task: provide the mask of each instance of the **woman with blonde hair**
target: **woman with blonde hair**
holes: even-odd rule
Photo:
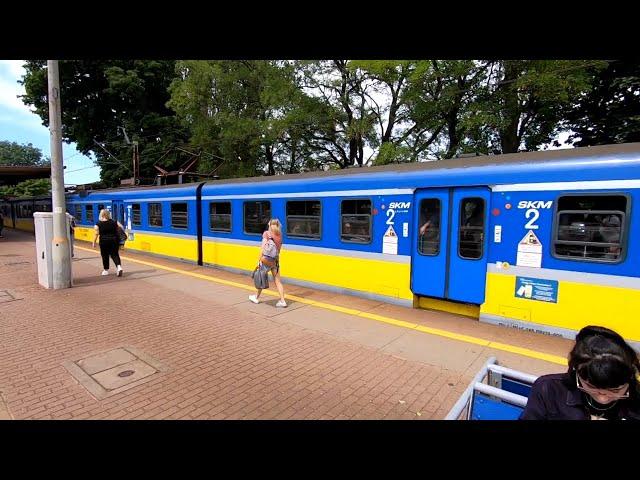
[[[287,307],[284,294],[284,290],[280,275],[279,255],[282,245],[282,239],[281,224],[279,220],[274,218],[268,222],[268,229],[263,233],[261,249],[259,260],[259,267],[263,266],[269,269],[272,274],[281,299],[276,303],[276,307]],[[259,299],[262,289],[257,289],[256,295],[249,295],[249,300],[254,303],[259,303]]]
[[[100,252],[102,257],[103,267],[102,275],[109,275],[109,258],[110,256],[116,267],[116,273],[119,278],[123,275],[123,271],[119,254],[119,240],[118,227],[124,231],[124,227],[118,222],[112,220],[110,212],[106,209],[102,209],[99,214],[99,220],[94,227],[95,233],[92,246],[95,248],[96,241],[99,239]]]

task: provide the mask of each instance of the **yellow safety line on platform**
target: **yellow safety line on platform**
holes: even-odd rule
[[[529,349],[483,339],[467,335],[454,333],[444,330],[421,325],[336,305],[307,299],[293,295],[285,295],[286,299],[329,310],[369,319],[397,326],[447,338],[516,354],[566,366],[568,362],[566,358]],[[121,255],[122,259],[136,263],[213,282],[252,291],[256,289],[252,286],[227,280],[220,279],[215,277],[166,266]],[[278,297],[278,293],[263,289],[263,294]],[[93,249],[76,246],[75,248],[89,252],[97,253]]]

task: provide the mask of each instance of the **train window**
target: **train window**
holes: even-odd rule
[[[603,195],[575,196],[559,197],[554,243],[554,256],[561,258],[567,258],[576,260],[615,263],[622,261],[624,244],[624,229],[628,206],[627,196],[619,195]]]
[[[440,199],[423,199],[420,204],[420,212],[418,234],[418,250],[421,255],[438,255],[440,250],[440,233],[441,211]]]
[[[244,202],[244,232],[248,234],[262,234],[267,229],[267,225],[271,217],[271,206],[269,201],[254,201],[250,202]]]
[[[131,215],[132,225],[135,226],[141,226],[141,208],[140,204],[132,204]]]
[[[37,212],[51,212],[51,205],[46,203],[39,203],[34,206],[34,210]]]
[[[77,222],[80,222],[82,218],[82,209],[81,205],[74,205],[74,215],[76,219]]]
[[[188,210],[187,203],[171,203],[171,224],[172,228],[181,229],[188,229]]]
[[[343,200],[341,206],[341,240],[344,242],[367,243],[371,242],[371,200]]]
[[[98,215],[99,215],[101,211],[105,208],[103,204],[98,204]]]
[[[320,239],[321,212],[321,205],[320,201],[289,201],[286,205],[286,234],[292,237],[311,238]]]
[[[85,206],[85,211],[86,219],[89,224],[93,224],[94,220],[94,216],[93,205],[89,205],[91,204]]]
[[[149,225],[155,227],[163,227],[162,214],[162,203],[149,203],[148,207]]]
[[[33,205],[31,204],[21,204],[20,207],[20,217],[23,218],[29,218],[33,216]]]
[[[470,259],[480,259],[483,255],[484,233],[484,219],[485,203],[482,198],[466,198],[461,200],[460,207],[460,219],[459,232],[458,253],[461,258]]]
[[[210,229],[214,231],[231,232],[231,202],[210,202],[209,209]]]

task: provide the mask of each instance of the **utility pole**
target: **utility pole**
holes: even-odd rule
[[[133,145],[133,184],[134,186],[138,184],[139,172],[139,161],[138,142],[134,140]]]
[[[128,136],[124,127],[120,126],[119,125],[118,130],[121,130],[125,138],[125,140],[128,145],[132,145],[132,159],[133,163],[132,174],[132,180],[134,186],[138,184],[139,172],[139,159],[138,142],[136,141],[131,142]]]
[[[67,238],[69,234],[67,227],[64,182],[64,173],[62,149],[61,120],[61,114],[58,60],[47,60],[49,114],[50,132],[51,164],[53,227],[52,252],[53,280],[53,289],[71,288],[71,263],[69,245]]]

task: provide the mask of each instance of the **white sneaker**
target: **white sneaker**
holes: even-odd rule
[[[119,264],[117,267],[116,275],[119,277],[121,277],[123,274],[123,270],[121,266]]]
[[[276,303],[276,307],[280,307],[284,308],[287,307],[287,303],[285,301],[281,300],[280,300]]]
[[[101,274],[103,276],[105,276],[109,274],[109,271],[107,270],[103,270]]]
[[[257,304],[259,303],[259,299],[255,296],[257,295],[251,295],[247,298],[249,298],[249,300],[255,304]]]

